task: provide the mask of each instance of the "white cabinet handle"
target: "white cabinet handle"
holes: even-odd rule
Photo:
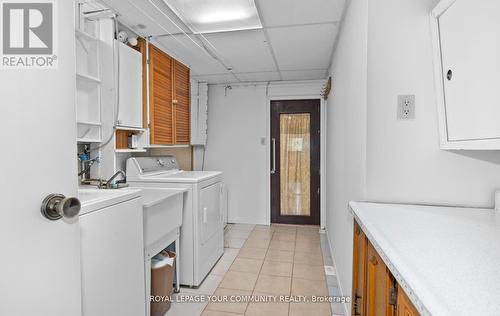
[[[208,211],[207,207],[204,207],[203,210],[203,223],[207,223],[207,211]]]

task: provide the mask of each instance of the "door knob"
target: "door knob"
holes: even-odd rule
[[[78,198],[72,197],[66,197],[61,194],[50,194],[43,200],[41,208],[41,212],[44,217],[50,220],[54,221],[62,218],[69,219],[73,219],[78,216],[81,208],[81,204]]]

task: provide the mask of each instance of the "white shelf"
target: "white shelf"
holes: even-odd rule
[[[77,79],[84,81],[98,84],[102,82],[101,81],[100,79],[93,76],[88,75],[84,74],[77,73],[76,75]]]
[[[78,121],[77,124],[92,126],[101,126],[103,125],[99,122],[82,121],[81,121]]]
[[[86,32],[79,29],[76,29],[75,32],[76,38],[91,42],[95,42],[99,40],[94,36]]]
[[[118,153],[134,153],[143,152],[147,152],[147,150],[145,149],[116,149],[115,152]]]
[[[123,126],[117,126],[116,128],[117,130],[134,131],[142,133],[146,131],[146,129],[144,128],[131,127]]]
[[[100,139],[86,138],[85,138],[77,138],[77,142],[84,143],[99,143],[103,140]]]

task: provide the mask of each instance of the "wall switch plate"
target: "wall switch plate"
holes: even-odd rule
[[[399,95],[398,98],[398,119],[404,119],[402,120],[410,119],[414,119],[415,117],[415,95]]]

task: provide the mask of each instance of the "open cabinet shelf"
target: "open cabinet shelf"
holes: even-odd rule
[[[91,42],[97,42],[98,40],[98,38],[84,31],[77,28],[76,30],[75,28],[75,34],[76,38],[84,41]]]
[[[77,79],[88,82],[97,84],[101,83],[101,80],[98,78],[90,75],[77,73],[76,75]]]
[[[100,39],[94,34],[99,34],[99,27],[97,22],[87,20],[82,17],[82,22],[75,28],[76,70],[76,91],[77,135],[77,142],[84,143],[100,143],[102,139],[101,124],[101,90],[100,67],[100,57],[99,53],[100,47]]]

